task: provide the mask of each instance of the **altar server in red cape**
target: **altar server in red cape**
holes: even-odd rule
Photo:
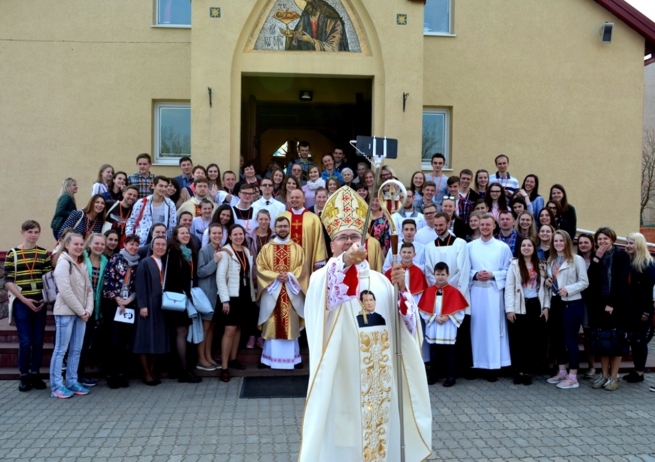
[[[448,284],[449,270],[448,265],[442,261],[435,265],[434,272],[436,283],[425,290],[418,304],[421,316],[425,322],[425,341],[431,345],[430,358],[430,370],[427,383],[432,384],[438,382],[439,372],[445,365],[446,373],[446,380],[443,384],[444,387],[452,387],[456,382],[456,353],[455,346],[457,335],[457,331],[463,321],[466,309],[469,305],[466,299],[458,289]]]
[[[423,272],[419,266],[414,263],[415,254],[416,256],[414,245],[409,242],[404,242],[400,248],[400,262],[402,267],[405,272],[405,284],[407,289],[414,299],[415,303],[419,302],[421,295],[429,286]],[[383,274],[391,281],[392,268],[390,268]]]

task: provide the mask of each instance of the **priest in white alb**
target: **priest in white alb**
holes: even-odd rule
[[[306,305],[305,318],[310,355],[310,378],[301,435],[300,462],[349,462],[368,461],[395,462],[401,460],[400,431],[404,429],[406,461],[413,462],[425,460],[431,453],[431,430],[432,418],[425,369],[420,354],[422,334],[416,306],[405,286],[403,268],[397,264],[391,280],[400,285],[401,303],[394,297],[393,285],[380,273],[369,270],[365,247],[360,247],[367,205],[355,191],[344,185],[328,199],[321,218],[332,240],[331,245],[333,256],[326,265],[311,276],[307,297],[311,302]],[[399,330],[402,363],[400,374],[397,368],[395,334]],[[399,401],[402,406],[404,419],[400,422]]]
[[[504,306],[504,291],[507,272],[512,257],[512,253],[508,245],[493,237],[495,221],[491,214],[485,214],[480,219],[480,227],[481,238],[467,244],[470,261],[470,271],[471,339],[474,368],[489,370],[487,379],[492,382],[498,380],[495,370],[511,365],[508,336]]]
[[[291,369],[302,363],[298,339],[303,325],[304,294],[307,290],[308,276],[304,270],[304,253],[302,248],[290,239],[290,222],[288,218],[281,216],[276,219],[274,224],[276,237],[263,246],[257,257],[258,298],[260,299],[259,325],[262,330],[262,337],[264,341],[261,363],[274,369]]]

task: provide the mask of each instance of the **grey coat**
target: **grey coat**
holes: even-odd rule
[[[136,324],[133,350],[134,354],[161,354],[168,353],[170,348],[168,330],[162,308],[162,288],[159,267],[153,258],[146,258],[140,261],[137,269],[135,282],[136,292]],[[144,319],[140,315],[140,308],[148,308],[148,316]]]
[[[216,309],[216,303],[218,290],[217,289],[216,276],[217,264],[214,260],[214,253],[215,251],[211,244],[207,244],[206,246],[202,247],[198,254],[198,267],[197,271],[198,281],[198,287],[200,287],[207,296],[214,310]],[[212,319],[212,315],[202,315],[203,319],[210,320]],[[223,253],[221,257],[226,258],[227,254]]]

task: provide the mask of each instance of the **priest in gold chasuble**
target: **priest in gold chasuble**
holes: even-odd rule
[[[334,255],[325,266],[311,275],[305,310],[305,322],[310,353],[310,377],[302,429],[299,462],[351,462],[360,461],[393,462],[400,461],[400,426],[404,428],[406,462],[415,462],[427,459],[431,453],[431,431],[432,417],[425,370],[421,355],[422,333],[417,308],[404,282],[404,272],[398,265],[391,279],[398,283],[401,291],[400,302],[394,299],[393,286],[384,275],[369,268],[365,248],[359,246],[363,232],[367,205],[355,191],[344,185],[329,198],[321,217],[331,237]],[[397,328],[400,332],[402,355],[402,397],[399,397],[395,336]],[[403,407],[404,421],[400,423],[399,398]]]
[[[287,218],[291,224],[290,237],[294,242],[302,247],[304,251],[305,257],[304,265],[307,277],[314,271],[324,265],[327,260],[327,253],[323,233],[323,229],[320,218],[315,214],[307,210],[304,206],[304,191],[297,189],[290,192],[289,197],[290,209],[278,215]]]
[[[275,238],[263,246],[257,257],[258,298],[260,302],[259,326],[262,330],[262,336],[265,340],[261,359],[262,363],[274,369],[293,369],[295,365],[302,363],[298,340],[303,323],[304,295],[307,289],[308,278],[304,271],[304,253],[302,247],[290,240],[290,221],[285,217],[279,216],[275,221]]]

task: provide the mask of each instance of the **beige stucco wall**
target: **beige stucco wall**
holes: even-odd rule
[[[130,174],[136,172],[135,157],[142,152],[152,153],[152,136],[153,100],[162,99],[190,100],[190,30],[153,28],[153,4],[147,1],[119,0],[98,3],[85,0],[70,0],[54,3],[44,0],[5,0],[0,3],[0,36],[15,41],[0,41],[0,151],[3,179],[0,183],[0,249],[4,250],[20,242],[20,223],[29,218],[37,219],[43,227],[43,244],[51,247],[54,241],[49,227],[62,180],[70,176],[78,180],[77,202],[79,207],[87,202],[100,165],[106,162]],[[177,172],[177,167],[155,167],[154,172]]]
[[[542,194],[546,194],[553,183],[562,183],[578,213],[578,228],[595,229],[601,225],[611,225],[622,235],[639,228],[639,190],[643,92],[643,38],[592,0],[489,0],[484,2],[460,1],[455,3],[455,37],[425,37],[424,102],[426,106],[452,107],[452,165],[456,173],[465,168],[495,171],[493,159],[497,154],[504,153],[510,156],[510,172],[521,180],[530,172],[540,176]],[[602,45],[599,29],[606,20],[615,23],[613,42],[609,45]]]
[[[152,28],[154,2],[126,0],[99,3],[82,0],[64,0],[54,8],[48,0],[6,0],[0,3],[0,29],[5,40],[0,42],[0,149],[5,179],[0,184],[0,250],[19,242],[18,226],[24,219],[35,218],[43,224],[46,247],[52,245],[49,226],[61,180],[70,175],[79,181],[78,206],[87,201],[100,164],[108,161],[117,169],[135,172],[134,156],[141,152],[152,152],[153,100],[192,100],[192,150],[195,163],[217,162],[223,168],[237,168],[240,151],[242,82],[243,75],[293,75],[373,78],[373,134],[399,138],[401,160],[389,162],[405,181],[420,165],[422,107],[443,106],[452,107],[452,156],[454,169],[492,167],[493,157],[502,151],[512,156],[511,172],[520,177],[532,171],[540,174],[544,190],[557,179],[567,186],[572,203],[578,208],[581,227],[597,227],[605,214],[612,214],[611,224],[622,234],[637,226],[639,162],[641,139],[643,39],[591,0],[455,0],[455,37],[423,37],[423,4],[393,0],[349,0],[371,53],[245,52],[267,0],[245,0],[220,4],[207,0],[193,0],[193,29]],[[614,44],[601,46],[598,29],[605,20],[616,22]],[[177,167],[153,167],[155,173],[178,174]],[[213,19],[207,14],[210,7],[221,6],[222,18]],[[408,14],[408,26],[395,25],[398,13]],[[402,93],[410,93],[405,113],[402,109]],[[207,86],[213,89],[213,107],[209,108]],[[596,178],[603,177],[602,189],[598,189]]]
[[[288,75],[350,77],[373,77],[373,130],[376,135],[402,139],[401,148],[409,157],[411,152],[420,152],[421,132],[423,47],[422,24],[423,5],[406,2],[399,5],[395,2],[374,0],[355,0],[349,1],[371,49],[370,54],[348,53],[267,52],[256,51],[245,52],[249,37],[257,32],[258,19],[268,11],[269,0],[251,1],[222,6],[222,20],[212,19],[206,13],[213,4],[210,0],[194,0],[194,9],[192,39],[192,98],[206,101],[206,88],[211,86],[216,97],[212,109],[206,104],[193,104],[192,150],[199,163],[212,152],[229,159],[232,168],[237,168],[240,151],[240,121],[243,75]],[[404,13],[415,19],[405,26],[396,25],[397,13]],[[412,92],[406,112],[402,112],[402,92]],[[410,175],[413,166],[404,164],[399,167],[401,175]],[[231,113],[230,120],[225,120],[224,113]]]

